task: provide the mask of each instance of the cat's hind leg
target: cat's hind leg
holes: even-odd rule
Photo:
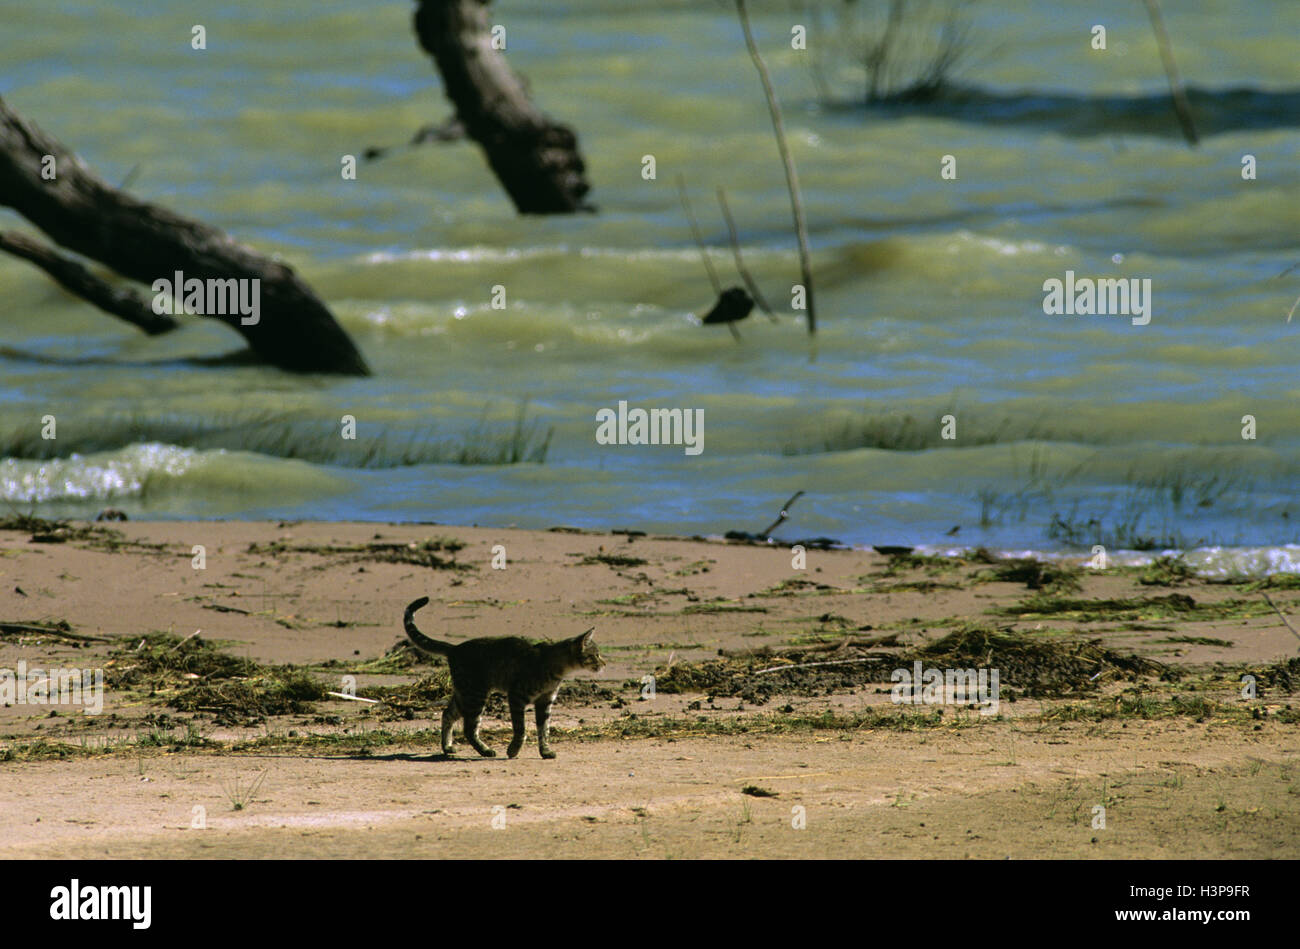
[[[537,699],[535,705],[535,715],[538,733],[539,750],[542,758],[547,759],[552,759],[556,757],[555,752],[550,749],[548,743],[548,729],[550,709],[556,693],[545,695]]]
[[[513,759],[518,755],[525,741],[526,733],[526,721],[525,716],[526,698],[518,696],[509,696],[508,700],[510,709],[513,732],[512,739],[507,750],[508,756]]]
[[[478,727],[480,715],[483,707],[486,703],[486,696],[476,696],[472,698],[461,695],[459,703],[463,716],[465,738],[480,755],[486,757],[494,757],[496,752],[482,743],[478,736]]]
[[[453,731],[455,723],[461,716],[457,695],[453,692],[451,699],[445,709],[442,718],[441,745],[444,755],[453,755],[454,742]]]

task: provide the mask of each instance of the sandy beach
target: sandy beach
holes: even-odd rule
[[[1177,562],[1097,570],[1072,562],[1006,561],[975,550],[953,558],[811,549],[801,570],[789,549],[710,539],[409,524],[198,522],[55,523],[10,518],[0,532],[0,670],[69,668],[103,675],[102,709],[14,700],[0,714],[0,855],[32,858],[96,856],[300,857],[563,856],[636,857],[1300,857],[1300,740],[1295,705],[1300,587],[1290,575],[1217,583],[1186,575]],[[426,633],[456,642],[485,634],[561,639],[592,626],[608,666],[567,681],[551,717],[555,761],[540,760],[532,731],[519,759],[481,759],[461,743],[449,759],[437,747],[445,668],[400,649],[402,608],[419,595],[432,598],[419,620]],[[998,703],[901,704],[892,700],[891,669],[990,666],[1001,673]],[[503,748],[509,719],[498,703],[484,717],[487,743]]]

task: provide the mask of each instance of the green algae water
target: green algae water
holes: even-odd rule
[[[341,158],[402,141],[451,112],[432,63],[415,43],[409,2],[0,0],[0,95],[115,184],[284,257],[332,309],[375,372],[358,380],[195,362],[242,348],[229,328],[194,317],[166,336],[150,338],[66,295],[26,262],[0,258],[0,499],[9,509],[83,518],[111,505],[135,518],[308,518],[613,528],[711,535],[763,529],[793,492],[806,491],[778,534],[849,542],[1055,551],[1192,549],[1204,558],[1300,570],[1299,319],[1286,316],[1300,289],[1299,255],[1300,13],[1292,0],[1164,6],[1202,140],[1193,150],[1181,138],[1142,3],[974,3],[965,21],[970,54],[939,94],[867,104],[832,3],[755,3],[754,28],[781,100],[807,207],[820,329],[812,344],[791,298],[799,273],[788,195],[762,92],[731,5],[620,0],[493,4],[511,62],[547,114],[577,129],[598,214],[518,217],[473,142],[400,148],[343,179]],[[742,340],[698,320],[716,300],[677,196],[681,174],[725,285],[738,283],[714,187],[725,186],[747,263],[779,319],[756,313],[739,325]],[[626,406],[703,412],[699,449],[598,441],[598,412]],[[1145,313],[1045,312],[1045,282],[1068,276],[1146,286]],[[0,210],[0,227],[32,230],[14,213]],[[192,25],[206,26],[207,49],[191,49]],[[808,49],[792,49],[793,26],[806,26]],[[1107,49],[1092,48],[1096,24],[1106,26]],[[57,437],[42,438],[44,417],[57,420]]]

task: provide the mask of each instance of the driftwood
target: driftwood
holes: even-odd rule
[[[593,209],[583,201],[590,189],[574,131],[547,118],[530,100],[524,83],[510,68],[500,50],[493,47],[487,0],[420,0],[414,16],[414,28],[421,47],[432,56],[443,79],[445,92],[467,134],[482,147],[489,164],[520,213],[568,213]]]
[[[287,370],[365,375],[369,372],[360,353],[323,303],[289,267],[238,243],[220,230],[126,195],[101,180],[64,146],[12,110],[0,98],[0,205],[15,209],[60,246],[100,263],[122,276],[152,286],[156,279],[171,280],[178,271],[188,280],[259,280],[260,306],[257,322],[245,326],[241,313],[209,314],[243,335],[251,350],[263,361]],[[46,253],[44,262],[36,259],[40,245],[28,239],[24,257],[42,266],[68,288],[78,293],[77,278],[91,276],[83,268],[80,275]],[[105,299],[103,283],[81,296],[124,319],[135,308],[118,296]],[[54,157],[56,177],[49,181],[41,176],[45,155]],[[15,250],[12,236],[6,249]]]

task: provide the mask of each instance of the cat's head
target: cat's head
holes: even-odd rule
[[[582,634],[568,641],[572,644],[574,665],[583,668],[593,671],[599,671],[604,667],[605,663],[593,638],[594,627]]]

